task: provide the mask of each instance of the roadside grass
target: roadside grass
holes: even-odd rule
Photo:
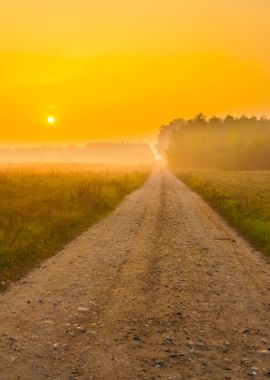
[[[234,227],[238,230],[257,248],[269,256],[270,256],[270,171],[265,171],[191,171],[193,172],[179,174],[178,177],[184,182],[193,190],[198,193],[224,217]]]
[[[5,289],[11,281],[19,278],[44,259],[54,254],[66,244],[114,209],[127,194],[140,187],[148,177],[149,169],[119,169],[115,170],[105,169],[97,171],[82,170],[77,166],[69,170],[51,167],[46,169],[36,167],[32,170],[29,166],[28,168],[0,169],[0,288]]]

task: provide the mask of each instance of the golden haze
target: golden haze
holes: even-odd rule
[[[1,21],[0,26],[0,92],[1,142],[53,142],[115,139],[143,136],[153,133],[161,124],[177,116],[189,117],[200,111],[209,114],[269,114],[270,92],[270,51],[268,47],[270,4],[268,0],[255,1],[251,0],[226,1],[208,0],[138,0],[133,2],[121,0],[78,1],[50,0],[45,1],[23,0],[14,0],[0,4]],[[55,117],[56,122],[50,125],[47,121],[49,116]]]

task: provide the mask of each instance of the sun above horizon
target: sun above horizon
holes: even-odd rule
[[[47,122],[50,124],[54,124],[55,122],[55,117],[54,116],[50,116],[47,118]]]

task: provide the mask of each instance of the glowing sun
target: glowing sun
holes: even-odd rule
[[[47,122],[50,124],[54,124],[55,122],[55,117],[54,116],[50,116],[47,118]]]

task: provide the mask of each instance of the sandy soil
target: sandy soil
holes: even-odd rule
[[[256,252],[199,198],[167,171],[159,168],[155,170],[145,185],[138,191],[128,196],[114,213],[67,246],[62,252],[50,259],[0,296],[0,380],[66,380],[165,379],[169,380],[192,379],[266,379],[270,374],[270,266],[260,253]]]

